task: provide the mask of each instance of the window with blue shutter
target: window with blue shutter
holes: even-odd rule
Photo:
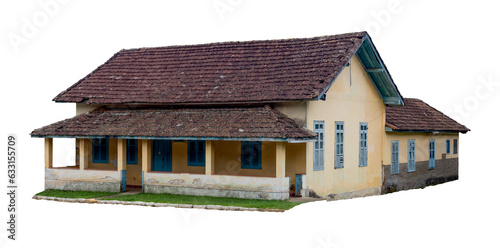
[[[314,151],[313,166],[313,170],[317,171],[320,170],[324,170],[324,121],[314,121],[314,131],[317,135],[317,139],[314,143]]]
[[[429,169],[434,169],[435,167],[435,141],[436,140],[432,139],[430,140],[429,141]]]
[[[188,166],[205,166],[205,141],[197,141],[192,140],[188,141]]]
[[[360,123],[360,130],[359,149],[359,165],[360,167],[367,166],[367,155],[368,157],[367,148],[367,134],[368,124],[366,123]]]
[[[391,174],[395,174],[399,173],[399,141],[391,141]]]
[[[446,154],[450,154],[451,146],[450,148],[451,144],[451,143],[449,139],[447,139],[446,142]]]
[[[127,139],[126,155],[127,159],[127,164],[137,164],[138,162],[138,140],[134,139]]]
[[[335,169],[344,167],[344,122],[342,121],[338,121],[336,122],[335,123],[335,135],[336,133],[335,140],[335,162],[334,167]]]
[[[242,141],[241,144],[241,168],[244,169],[260,169],[262,168],[261,163],[261,158],[262,146],[260,141]]]
[[[92,139],[92,162],[95,163],[108,163],[109,161],[108,155],[109,151],[109,143],[108,139]]]
[[[416,170],[415,163],[415,140],[408,140],[408,172],[412,172]]]

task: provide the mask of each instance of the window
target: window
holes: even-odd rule
[[[323,170],[324,168],[324,121],[314,121],[314,131],[317,135],[317,139],[314,143],[314,153],[313,170]]]
[[[415,140],[408,140],[408,172],[414,172],[416,168],[415,167]]]
[[[399,141],[391,141],[391,174],[395,174],[399,173]]]
[[[95,163],[108,163],[108,159],[109,143],[108,139],[93,139],[92,142],[92,162]]]
[[[432,139],[430,140],[429,141],[429,169],[434,169],[435,167],[435,141],[436,140]]]
[[[367,131],[368,127],[366,126],[369,124],[365,123],[360,123],[360,137],[359,156],[359,165],[360,167],[365,166],[367,166]]]
[[[126,154],[127,164],[137,164],[138,162],[138,140],[134,139],[128,139],[127,142],[127,148]]]
[[[450,154],[450,140],[448,140],[450,139],[446,140],[446,154]]]
[[[458,152],[458,139],[454,139],[453,142],[453,154],[457,154]]]
[[[188,141],[188,166],[205,166],[205,141],[190,141],[192,140]]]
[[[241,144],[241,168],[244,169],[261,169],[261,142],[259,141],[256,142],[252,141],[242,141]]]
[[[336,122],[335,123],[336,130],[335,145],[335,161],[334,168],[343,168],[344,166],[344,122],[340,121]]]

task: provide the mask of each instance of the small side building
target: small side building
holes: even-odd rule
[[[384,171],[383,193],[424,187],[458,179],[459,173],[458,167],[459,163],[459,133],[466,133],[470,130],[419,99],[405,98],[405,106],[387,106],[386,111],[386,129],[384,140],[383,173]]]

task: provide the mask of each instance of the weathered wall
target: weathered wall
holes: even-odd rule
[[[307,177],[309,189],[321,196],[359,190],[381,186],[382,182],[382,135],[384,131],[385,119],[385,106],[375,87],[364,70],[356,56],[350,61],[350,66],[345,68],[329,89],[325,101],[315,101],[307,102],[307,114],[306,118],[307,126],[310,130],[314,130],[313,123],[316,119],[325,121],[325,147],[324,170],[318,171],[313,171],[313,143],[307,143]],[[334,169],[335,135],[335,121],[344,121],[344,168]],[[359,128],[360,122],[368,122],[368,158],[366,167],[359,167]]]
[[[68,169],[52,168],[45,168],[45,189],[69,190],[72,191],[95,191],[120,192],[120,173],[117,171],[91,170]]]
[[[415,171],[409,173],[407,163],[400,163],[400,171],[396,174],[391,174],[390,165],[384,165],[384,174],[383,193],[387,193],[404,190],[419,188],[455,180],[458,180],[458,158],[446,158],[443,155],[442,159],[436,159],[435,164],[435,169],[430,170],[428,161],[420,161],[415,163]]]
[[[436,134],[419,132],[408,133],[396,132],[387,132],[384,139],[383,160],[384,168],[383,193],[391,192],[416,188],[421,188],[427,186],[454,180],[458,179],[458,163],[459,152],[453,155],[453,139],[459,139],[459,133],[440,133]],[[399,173],[391,174],[391,141],[399,141]],[[408,172],[408,140],[415,139],[415,172]],[[435,169],[429,169],[429,139],[435,139]],[[446,154],[446,140],[450,140],[450,154]]]
[[[230,197],[256,199],[272,199],[283,200],[289,198],[289,178],[252,177],[240,176],[210,175],[183,174],[171,173],[159,173],[147,172],[143,174],[145,178],[143,191],[149,193],[166,193],[192,195],[201,195],[221,197]]]

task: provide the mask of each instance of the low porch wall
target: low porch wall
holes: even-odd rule
[[[72,191],[95,191],[116,192],[120,192],[121,185],[120,180],[121,176],[119,171],[95,170],[63,169],[65,168],[45,168],[45,189],[69,190]]]
[[[400,163],[399,173],[395,174],[390,174],[390,165],[384,165],[384,180],[382,189],[382,193],[389,193],[397,191],[426,187],[427,186],[439,184],[458,179],[458,158],[446,158],[444,154],[441,159],[435,159],[435,169],[429,169],[429,161],[420,161],[415,163],[415,171],[411,172],[408,172],[408,163]]]
[[[289,198],[289,178],[261,177],[239,176],[215,175],[188,174],[166,173],[144,172],[144,180],[143,191],[147,193],[166,193],[190,195],[225,197],[245,198],[252,199],[266,199],[283,200]]]

